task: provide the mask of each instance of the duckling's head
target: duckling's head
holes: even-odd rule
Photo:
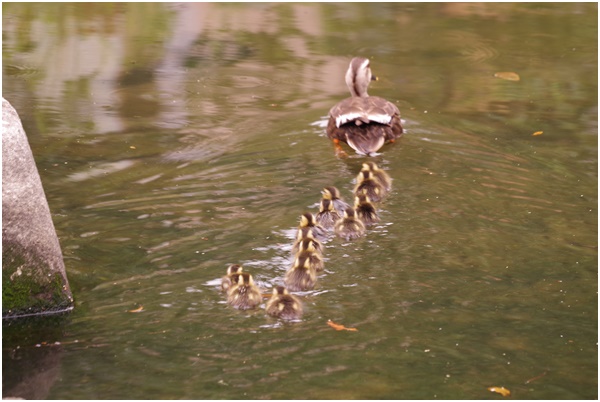
[[[242,272],[243,273],[239,273],[239,275],[237,279],[237,284],[241,286],[246,285],[250,286],[254,285],[254,283],[253,278],[251,274]]]
[[[322,193],[324,199],[333,200],[338,199],[340,198],[340,194],[339,190],[335,187],[328,187],[324,188]]]
[[[312,213],[307,212],[303,214],[302,213],[300,220],[300,227],[307,227],[314,226],[316,223],[315,219]]]
[[[314,240],[315,238],[313,230],[313,228],[309,227],[300,227],[297,232],[296,240],[301,241],[299,240],[308,239]]]
[[[316,252],[315,241],[313,238],[304,238],[300,243],[300,250],[304,251],[315,252]]]
[[[327,211],[332,212],[334,211],[334,207],[331,199],[322,198],[320,205],[320,212],[325,212]]]
[[[363,97],[368,97],[367,89],[371,80],[376,80],[377,78],[373,76],[370,67],[370,63],[369,59],[361,57],[356,57],[351,60],[345,78],[346,83],[352,95],[352,96]]]
[[[354,208],[348,208],[344,210],[344,218],[348,218],[350,219],[355,218],[355,212]]]
[[[359,182],[372,179],[372,174],[370,170],[363,170],[359,172],[358,179]]]
[[[361,204],[371,203],[370,199],[367,194],[361,193],[359,194],[357,194],[355,198],[355,207],[359,206]]]
[[[364,171],[370,171],[375,172],[381,169],[373,162],[365,162],[364,164],[363,162],[362,169]]]
[[[273,296],[279,296],[288,295],[289,293],[287,289],[283,286],[275,286],[277,287],[273,288]]]
[[[236,273],[242,272],[243,269],[241,265],[237,264],[231,264],[227,269],[227,275],[230,275]]]
[[[312,269],[311,268],[311,261],[309,257],[310,256],[302,255],[298,255],[295,260],[293,265],[293,269],[308,270]]]

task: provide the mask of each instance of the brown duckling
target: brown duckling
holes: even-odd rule
[[[317,247],[321,244],[315,242],[313,239],[306,238],[302,240],[299,244],[299,250],[296,256],[298,258],[303,257],[308,258],[310,266],[312,266],[318,273],[324,269],[324,266],[321,249]]]
[[[308,227],[312,229],[312,233],[315,239],[322,241],[326,239],[327,232],[322,226],[317,223],[313,214],[308,212],[302,214],[300,219],[299,230]]]
[[[304,256],[300,256],[295,259],[292,267],[286,272],[284,281],[287,288],[292,291],[306,291],[314,288],[317,278],[316,269],[310,264],[310,259]]]
[[[382,169],[378,167],[378,165],[373,162],[365,162],[362,166],[362,171],[370,171],[375,179],[379,181],[382,184],[386,191],[390,191],[391,189],[392,180],[390,176]]]
[[[332,229],[335,223],[340,217],[340,216],[334,207],[332,200],[324,198],[320,202],[320,209],[316,216],[316,222],[326,229]]]
[[[290,294],[286,288],[282,286],[276,286],[273,290],[272,297],[267,301],[265,309],[268,315],[286,320],[296,320],[300,319],[303,313],[303,309],[302,304],[299,298]]]
[[[232,278],[233,274],[240,273],[244,270],[243,269],[241,265],[237,264],[231,264],[227,269],[227,273],[223,278],[222,276],[221,285],[221,289],[223,292],[227,292],[231,286],[232,284]],[[237,276],[236,279],[237,281]]]
[[[332,201],[334,208],[338,213],[341,216],[345,210],[345,209],[349,207],[349,204],[342,200],[339,191],[336,187],[331,186],[329,187],[325,187],[322,192],[323,198],[327,199]]]
[[[387,193],[387,191],[383,185],[377,180],[373,176],[371,171],[360,171],[358,176],[356,185],[354,191],[355,196],[362,194],[367,195],[372,202],[380,202],[384,197]]]
[[[343,100],[330,109],[328,124],[326,129],[327,135],[334,143],[336,147],[336,152],[344,154],[339,143],[345,142],[359,154],[366,155],[372,155],[377,151],[387,142],[393,142],[403,134],[399,109],[392,103],[383,98],[375,96],[369,96],[367,92],[370,81],[377,79],[372,75],[369,58],[356,57],[351,60],[345,76],[345,80],[352,96]]]
[[[249,273],[242,272],[240,273],[233,274],[233,280],[237,275],[237,281],[232,283],[231,287],[229,288],[227,300],[229,304],[238,309],[243,310],[256,308],[262,301],[262,297],[260,289],[255,284],[252,277]]]
[[[344,217],[337,221],[334,227],[334,231],[338,236],[347,240],[355,239],[363,235],[366,231],[365,226],[362,221],[357,218],[355,212],[354,208],[347,208],[344,213]]]
[[[303,228],[299,228],[297,232],[297,236],[293,244],[291,253],[294,257],[300,250],[301,242],[304,240],[312,240],[314,244],[313,245],[318,252],[322,254],[323,248],[322,243],[314,237],[313,232],[313,228],[309,227],[305,227]]]
[[[369,225],[375,223],[379,221],[379,217],[375,207],[370,201],[366,194],[360,194],[355,197],[355,209],[356,215],[365,225]]]

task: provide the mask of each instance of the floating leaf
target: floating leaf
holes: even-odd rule
[[[505,397],[510,396],[511,392],[507,389],[503,387],[489,387],[488,390],[492,392],[498,393]]]
[[[543,133],[543,131],[537,131],[533,133],[532,136],[536,136],[544,134]]]
[[[499,78],[506,80],[513,81],[520,81],[520,77],[517,73],[513,72],[498,72],[494,74],[494,77]]]
[[[138,313],[144,311],[144,307],[142,306],[139,307],[135,309],[131,310],[127,311],[130,313]]]
[[[337,330],[338,331],[344,330],[349,331],[359,331],[355,328],[350,328],[343,326],[345,325],[337,324],[335,323],[330,320],[328,320],[327,323],[329,326]]]

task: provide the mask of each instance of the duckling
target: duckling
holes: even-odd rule
[[[302,304],[299,298],[290,294],[286,288],[282,286],[276,286],[273,290],[272,297],[267,301],[265,309],[268,315],[286,320],[295,320],[300,319],[303,313],[303,309]]]
[[[320,203],[320,210],[318,214],[317,212],[316,219],[317,223],[318,223],[326,229],[332,229],[335,223],[340,217],[340,216],[334,207],[332,200],[323,198]]]
[[[222,277],[221,284],[221,290],[226,293],[231,286],[232,284],[232,278],[233,274],[240,273],[244,270],[243,269],[241,265],[237,264],[232,264],[227,268],[227,272],[226,276]]]
[[[399,109],[392,103],[380,97],[374,96],[369,96],[367,92],[370,81],[378,79],[371,72],[369,59],[361,57],[356,57],[351,60],[345,76],[345,80],[352,96],[343,100],[331,108],[326,132],[328,137],[335,143],[337,153],[344,154],[339,143],[343,142],[348,144],[358,154],[371,156],[381,148],[385,142],[393,142],[403,135]]]
[[[256,308],[262,301],[262,297],[260,289],[255,285],[252,276],[248,273],[243,272],[234,274],[234,277],[237,276],[237,281],[233,283],[228,292],[228,296],[227,300],[229,304],[238,309],[243,310]]]
[[[324,198],[332,201],[334,208],[338,213],[341,216],[345,210],[350,205],[341,199],[339,190],[335,187],[331,186],[323,189],[322,193]]]
[[[310,227],[313,235],[317,240],[322,241],[326,239],[327,232],[321,225],[317,223],[313,214],[308,212],[302,214],[300,220],[299,229]]]
[[[300,246],[302,241],[308,239],[314,242],[314,246],[317,251],[322,254],[323,247],[321,242],[314,237],[313,232],[313,228],[309,227],[302,227],[304,228],[299,228],[297,232],[297,236],[292,247],[292,256],[295,256],[300,250]]]
[[[362,194],[367,195],[372,202],[379,202],[383,199],[387,192],[384,186],[378,181],[374,178],[371,171],[360,171],[358,176],[356,185],[354,191],[355,196]]]
[[[321,251],[317,247],[317,243],[312,239],[303,239],[299,244],[299,250],[296,256],[298,258],[303,257],[308,258],[310,267],[311,265],[318,273],[324,269],[324,265]]]
[[[344,217],[336,222],[334,229],[335,233],[340,237],[346,239],[346,240],[355,239],[363,235],[366,230],[365,226],[362,221],[357,218],[355,212],[354,208],[347,208],[344,213]]]
[[[392,181],[391,177],[382,169],[377,166],[374,162],[364,162],[361,170],[366,171],[370,171],[376,180],[378,180],[384,187],[388,192],[391,188]]]
[[[284,282],[287,288],[292,291],[306,291],[314,288],[317,278],[316,270],[310,263],[310,259],[304,256],[298,256],[294,261],[293,266],[285,273]]]
[[[355,208],[356,216],[366,225],[372,224],[379,221],[379,217],[377,212],[374,206],[370,201],[366,194],[360,194],[355,197]]]

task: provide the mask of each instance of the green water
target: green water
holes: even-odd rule
[[[10,321],[3,324],[3,395],[58,399],[503,399],[486,388],[505,386],[515,399],[598,399],[597,200],[597,7],[596,3],[468,4],[437,3],[225,4],[66,4],[4,3],[3,8],[3,94],[21,115],[37,162],[62,248],[77,308],[62,320]],[[322,187],[335,185],[347,200],[364,157],[337,158],[324,130],[328,108],[348,95],[343,78],[349,60],[356,55],[368,56],[378,80],[369,90],[398,104],[408,133],[373,159],[393,177],[393,191],[380,207],[381,222],[358,241],[329,240],[325,252],[325,270],[314,291],[301,294],[306,312],[301,322],[283,323],[265,316],[263,310],[241,312],[228,307],[217,286],[229,263],[242,263],[266,293],[281,281],[288,267],[292,233],[302,211],[315,212]],[[358,329],[354,332],[333,330],[327,320]],[[519,82],[493,76],[502,72],[518,73]]]

